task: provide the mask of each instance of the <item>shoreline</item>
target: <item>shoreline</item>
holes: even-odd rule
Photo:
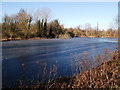
[[[44,38],[40,37],[42,38],[38,37],[34,37],[36,38],[23,39],[19,38],[11,39],[12,38],[6,39],[1,39],[0,42],[15,41],[17,41],[20,40],[18,41],[23,40],[36,40],[49,39],[61,39],[59,38]],[[118,38],[108,37],[98,37],[92,36],[88,36],[88,38],[110,38],[116,39]],[[86,36],[80,36],[82,37],[86,37],[87,38]],[[81,37],[76,37],[76,38],[80,38]],[[67,38],[62,38],[65,39],[69,39]],[[73,38],[75,37],[70,37]]]
[[[58,78],[54,80],[52,81],[54,82],[48,83],[46,83],[45,87],[43,84],[43,87],[40,83],[38,86],[38,88],[46,88],[46,84],[47,85],[52,88],[120,88],[119,79],[120,77],[119,72],[118,74],[120,68],[119,67],[119,60],[117,51],[116,51],[109,60],[106,60],[96,67],[93,67],[93,68],[89,70],[85,70],[84,72],[77,74],[75,74],[71,76]]]
[[[108,60],[103,61],[105,62],[99,63],[100,64],[96,67],[94,67],[89,70],[85,70],[85,71],[78,74],[74,74],[71,76],[67,76],[57,77],[59,78],[49,80],[49,82],[46,82],[42,81],[38,83],[34,84],[33,82],[32,86],[24,86],[24,85],[18,88],[21,88],[26,89],[26,87],[29,88],[39,88],[44,90],[49,88],[52,89],[70,89],[79,88],[77,89],[82,88],[106,88],[110,89],[114,88],[118,89],[120,88],[119,79],[120,78],[119,71],[120,67],[118,66],[120,65],[117,51],[116,50],[113,54],[112,52],[112,57]]]
[[[39,38],[38,37],[34,38],[24,39],[19,38],[13,39],[2,39],[1,42],[14,41],[20,40],[18,41],[23,40],[35,40],[48,39],[52,39],[50,38]]]
[[[103,79],[99,77],[100,75],[99,73],[101,73],[101,71],[100,70],[102,70],[103,71],[102,68],[105,69],[104,67],[101,66],[101,65],[98,67],[98,68],[94,68],[92,69],[93,70],[93,73],[90,74],[90,72],[92,72],[92,71],[86,71],[86,72],[84,72],[78,75],[77,73],[75,76],[70,76],[70,77],[61,77],[61,78],[58,78],[56,80],[51,80],[51,82],[50,83],[47,83],[43,85],[43,83],[42,82],[40,82],[41,84],[38,83],[38,85],[37,86],[34,86],[35,89],[37,87],[37,88],[44,88],[45,87],[46,88],[48,85],[50,88],[64,88],[65,87],[65,88],[89,88],[89,86],[92,87],[92,83],[89,82],[93,82],[93,86],[95,86],[95,85],[99,87],[99,84],[101,85],[102,84],[102,85],[107,85],[107,87],[110,85],[107,85],[108,81],[109,83],[112,83],[112,82],[115,83],[115,85],[120,86],[117,83],[118,82],[118,79],[115,78],[114,76],[113,78],[115,78],[115,80],[117,80],[116,82],[113,82],[113,80],[112,81],[110,81],[112,78],[111,78],[112,76],[108,75],[112,73],[113,74],[110,70],[109,68],[111,68],[111,70],[113,71],[112,69],[114,69],[113,67],[109,67],[108,64],[111,66],[112,66],[112,63],[111,62],[106,62],[103,65],[106,66],[106,69],[108,67],[108,69],[107,70],[109,70],[108,72],[105,72],[105,75],[104,72],[102,73],[102,77],[106,79]],[[115,56],[113,55],[112,61],[113,60],[113,63],[114,63],[114,61],[117,62],[115,61]],[[92,79],[87,79],[88,76],[93,75],[91,76],[92,77]],[[85,77],[86,79],[84,79],[84,81],[81,78]],[[45,39],[45,38],[37,38],[37,39]],[[94,71],[96,72],[97,75],[95,75]],[[85,85],[80,83],[85,83]],[[37,83],[33,83],[33,85]],[[99,67],[102,67],[101,69]],[[95,77],[92,77],[92,76],[95,76]],[[99,84],[96,84],[96,83],[99,83]],[[99,79],[96,78],[98,77]],[[117,55],[116,53],[115,55]],[[24,64],[22,66],[24,66]],[[116,71],[115,73],[117,73]],[[74,82],[74,80],[76,81]],[[100,83],[99,81],[101,81]],[[42,87],[42,85],[44,86]],[[110,80],[107,79],[110,79]],[[115,69],[116,70],[116,68]],[[110,78],[109,77],[110,76]],[[94,79],[92,80],[92,79]],[[95,81],[95,80],[97,80]],[[104,80],[102,81],[102,80]],[[94,39],[94,38],[93,39]],[[33,39],[34,40],[34,39]],[[106,66],[107,65],[107,66]],[[117,65],[118,66],[118,65]],[[114,67],[115,67],[115,66]],[[118,77],[117,77],[118,78]],[[89,83],[90,83],[90,84]],[[24,84],[23,84],[24,85]],[[29,87],[29,86],[28,87]],[[24,87],[23,88],[24,88]]]

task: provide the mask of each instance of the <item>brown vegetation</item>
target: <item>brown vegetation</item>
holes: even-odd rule
[[[49,21],[50,14],[50,10],[46,10],[45,9],[46,13],[41,10],[37,10],[37,11],[34,16],[23,9],[22,9],[17,13],[15,14],[10,16],[6,15],[3,17],[3,21],[0,25],[2,28],[2,41],[17,40],[31,39],[38,38],[64,38],[81,37],[102,37],[113,38],[117,38],[118,34],[118,30],[110,28],[110,29],[105,30],[101,30],[92,28],[90,24],[86,24],[84,28],[80,28],[79,26],[75,28],[64,28],[64,26],[59,24],[61,23],[56,19],[52,21]],[[41,15],[42,13],[42,17]]]
[[[110,52],[108,55],[107,50],[107,48],[104,52],[104,57],[102,58],[99,54],[97,57],[95,62],[93,61],[94,64],[93,65],[94,67],[88,67],[91,69],[87,69],[88,65],[89,66],[90,62],[86,60],[86,56],[83,56],[84,59],[82,63],[81,62],[81,66],[77,66],[82,68],[80,74],[74,74],[73,76],[67,77],[60,77],[56,79],[49,79],[47,83],[43,82],[42,81],[36,84],[29,86],[24,86],[21,84],[20,88],[36,88],[47,89],[51,88],[53,89],[58,88],[56,89],[61,88],[65,89],[72,88],[110,88],[108,89],[114,88],[118,88],[119,90],[120,86],[120,76],[119,72],[120,68],[120,62],[118,56],[118,52],[117,50],[110,54]],[[56,71],[55,67],[49,72],[53,72],[53,75],[57,74],[56,73]],[[84,51],[83,55],[87,55],[86,51],[85,53]],[[102,59],[104,59],[104,62],[99,61]],[[110,57],[107,61],[107,57],[110,56]]]
[[[88,71],[88,70],[81,74],[75,75],[75,83],[73,85],[74,88],[120,88],[120,76],[119,72],[120,68],[120,62],[116,53],[115,53],[110,60],[106,61],[103,62],[100,66],[93,68],[92,69]]]

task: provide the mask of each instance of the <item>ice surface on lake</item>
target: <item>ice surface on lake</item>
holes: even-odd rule
[[[98,54],[102,54],[105,48],[109,48],[107,49],[111,52],[115,49],[117,45],[117,41],[113,41],[116,39],[100,38],[74,38],[70,39],[51,39],[33,40],[29,40],[13,41],[3,42],[2,62],[3,68],[2,66],[3,74],[3,87],[15,86],[13,85],[18,84],[19,84],[19,81],[22,80],[28,81],[28,80],[32,81],[34,76],[34,80],[39,80],[43,79],[42,66],[45,62],[47,66],[46,67],[47,71],[54,65],[58,66],[57,67],[57,75],[60,76],[69,76],[75,73],[75,69],[76,57],[79,58],[76,60],[82,60],[82,53],[85,51],[87,51],[88,55],[87,56],[88,58],[92,56],[96,56]],[[71,69],[71,62],[72,64],[72,72]],[[24,65],[24,67],[21,67],[21,65]],[[37,76],[38,74],[39,76],[39,77]]]

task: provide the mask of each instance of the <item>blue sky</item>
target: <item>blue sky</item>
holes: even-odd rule
[[[112,23],[114,18],[116,18],[118,13],[118,3],[116,2],[20,2],[22,3],[14,2],[6,2],[2,3],[2,9],[3,15],[6,14],[11,15],[17,13],[18,13],[21,8],[25,9],[29,12],[33,13],[39,8],[41,8],[46,7],[51,9],[51,20],[54,19],[58,19],[60,23],[60,24],[64,24],[65,27],[75,27],[79,25],[84,26],[85,23],[90,23],[92,27],[96,27],[97,22],[99,23],[99,27],[100,29],[104,29],[109,28],[110,23]]]

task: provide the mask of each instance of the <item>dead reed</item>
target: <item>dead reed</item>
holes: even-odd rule
[[[118,56],[119,55],[117,50],[114,51],[110,53],[107,48],[106,50],[105,48],[103,56],[99,54],[95,57],[87,58],[88,54],[87,52],[83,52],[82,55],[82,59],[81,59],[76,55],[75,54],[76,59],[75,64],[77,65],[74,65],[76,67],[75,70],[77,72],[73,74],[75,75],[68,77],[56,77],[57,75],[57,66],[55,65],[52,66],[48,72],[47,69],[47,63],[43,64],[43,73],[44,78],[49,78],[48,81],[49,82],[40,81],[32,86],[29,87],[34,88],[40,88],[44,89],[57,88],[61,88],[65,89],[70,88],[106,88],[110,89],[112,88],[116,88],[120,89],[120,76],[119,72],[120,68],[120,62]],[[73,66],[73,59],[72,61],[73,57],[72,54],[70,54],[71,60],[70,59],[71,65],[71,70],[73,70],[72,66]],[[23,86],[22,81],[20,81],[20,88],[25,88],[28,86]]]

